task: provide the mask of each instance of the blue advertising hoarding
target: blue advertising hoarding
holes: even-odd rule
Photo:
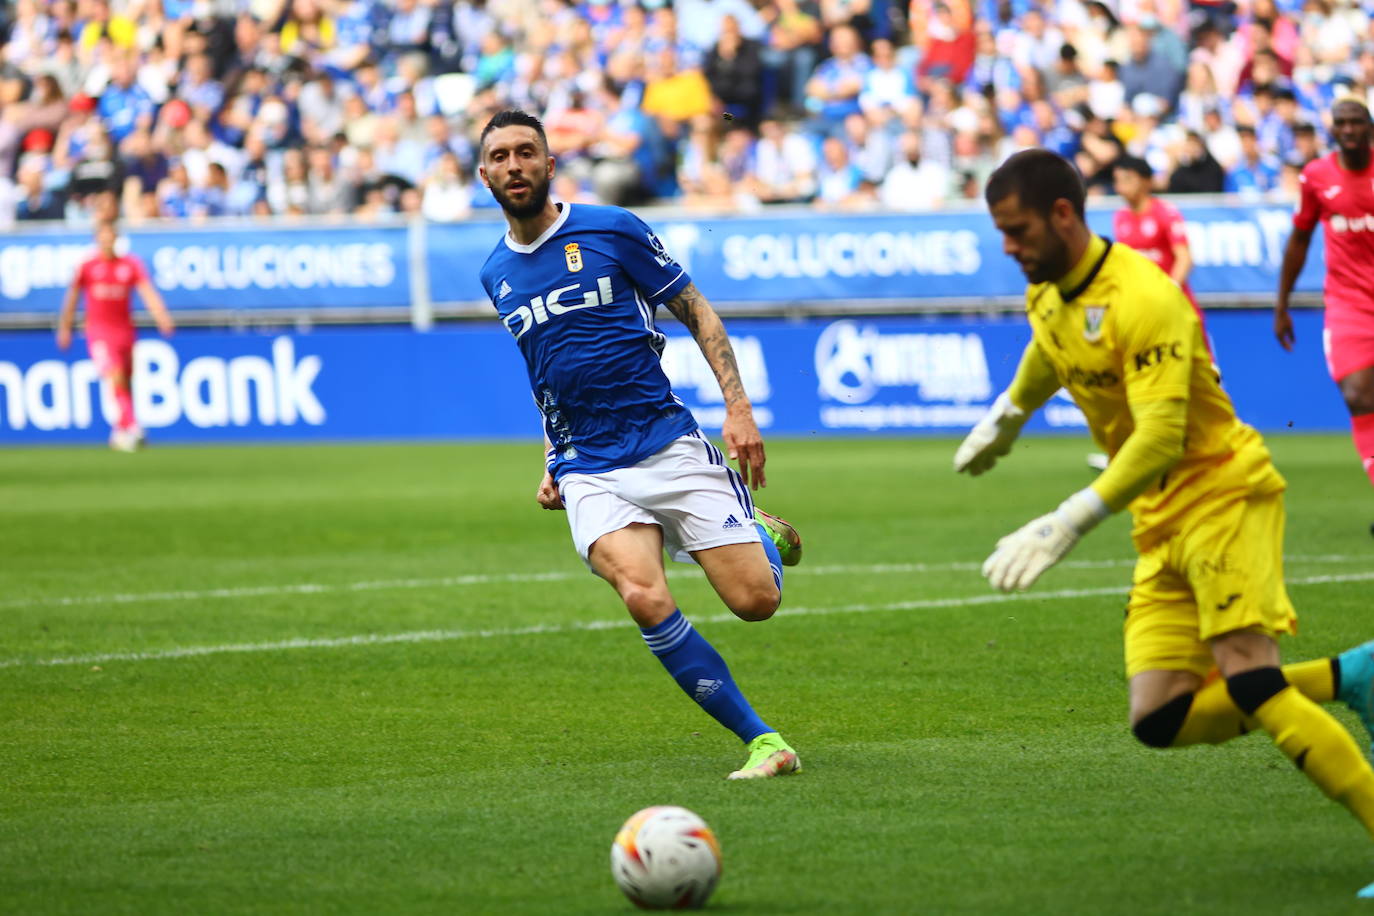
[[[1025,280],[1016,264],[1002,252],[1002,240],[984,211],[965,210],[944,213],[839,215],[811,212],[745,217],[646,216],[671,253],[687,270],[700,290],[715,303],[751,305],[821,303],[1017,300],[1023,295]],[[1203,296],[1273,297],[1284,248],[1291,226],[1291,211],[1285,207],[1258,205],[1228,206],[1190,204],[1175,200],[1185,216],[1194,260],[1192,287]],[[484,301],[476,273],[505,229],[501,223],[428,227],[430,289],[435,303]],[[1325,248],[1318,232],[1296,289],[1302,292],[1320,292]],[[1089,223],[1100,233],[1111,235],[1111,209],[1089,210]]]
[[[300,335],[185,331],[168,340],[141,337],[135,352],[136,412],[154,442],[452,439],[539,439],[539,422],[519,355],[507,331],[494,323],[446,328],[426,334],[402,329],[324,329]],[[927,320],[907,318],[730,321],[729,328],[760,426],[771,435],[827,435],[959,433],[971,426],[1009,382],[1029,333],[1023,320]],[[1268,312],[1235,311],[1208,316],[1224,380],[1243,418],[1264,430],[1340,430],[1348,425],[1344,407],[1321,362],[1319,313],[1297,313],[1298,352],[1285,354],[1273,340]],[[49,333],[0,334],[0,445],[103,441],[113,408],[82,348],[59,354]],[[718,430],[725,413],[717,384],[695,341],[671,325],[663,362],[676,391],[708,430]],[[1028,430],[1083,431],[1083,417],[1062,393],[1034,418]]]
[[[721,308],[764,309],[802,303],[851,308],[868,303],[895,305],[1014,303],[1022,296],[1025,281],[1014,262],[1003,254],[999,236],[982,210],[918,214],[828,214],[809,211],[772,211],[754,216],[687,217],[676,211],[645,212],[647,219],[704,293]],[[148,266],[153,280],[174,311],[276,311],[408,310],[419,295],[443,308],[485,308],[477,272],[506,229],[503,220],[456,224],[332,225],[230,224],[176,230],[130,230],[128,245]],[[1280,206],[1196,204],[1181,202],[1195,263],[1191,285],[1205,300],[1221,304],[1272,298],[1291,221],[1290,211]],[[88,232],[11,233],[0,238],[0,314],[55,314],[76,264],[91,251]],[[1324,250],[1318,233],[1297,289],[1311,294],[1320,291]],[[1099,232],[1110,233],[1111,210],[1090,210],[1090,221]]]
[[[268,225],[126,232],[128,250],[140,257],[172,310],[244,310],[409,307],[411,290],[408,263],[408,229],[405,225],[328,227],[289,230]],[[77,265],[94,252],[90,232],[59,231],[38,233],[7,234],[0,238],[0,312],[56,313]]]

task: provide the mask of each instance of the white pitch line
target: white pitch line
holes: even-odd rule
[[[102,594],[0,601],[0,610],[40,607],[58,607],[181,601],[185,602],[294,595],[310,595],[387,590],[407,590],[485,585],[569,581],[589,577],[585,571],[553,571],[538,573],[474,574],[446,577],[361,581],[349,583],[303,583],[195,590]],[[949,562],[934,564],[925,563],[807,566],[788,571],[787,575],[869,575],[974,571],[981,569],[981,562]],[[1134,565],[1134,559],[1070,560],[1058,564],[1059,568],[1080,569],[1122,568]],[[1335,564],[1371,560],[1367,557],[1352,555],[1299,555],[1286,558],[1289,563]],[[700,570],[669,570],[669,578],[702,578]]]
[[[322,649],[410,643],[424,643],[568,633],[629,627],[634,624],[628,619],[617,619],[512,628],[470,630],[432,630],[326,638],[299,638],[282,641],[183,647],[139,652],[118,652],[33,660],[13,658],[0,660],[0,668],[88,665],[122,661],[153,661],[236,653],[263,653],[302,649]],[[941,608],[1121,595],[1130,591],[1125,586],[1004,594],[998,593],[938,599],[924,599],[878,604],[856,604],[828,607],[790,607],[782,612],[785,617],[816,616]],[[1292,580],[1286,584],[1293,586],[1346,582],[1374,581],[1374,572],[1314,576]],[[697,618],[699,622],[713,623],[734,620],[733,614],[720,613]]]
[[[18,599],[0,602],[0,609],[14,609],[44,606],[63,606],[227,599],[299,594],[303,595],[380,590],[397,590],[452,587],[501,583],[524,583],[557,581],[584,577],[586,573],[559,572],[509,574],[480,574],[422,579],[418,578],[368,581],[335,584],[317,583],[304,583],[196,590],[103,594],[33,599]]]

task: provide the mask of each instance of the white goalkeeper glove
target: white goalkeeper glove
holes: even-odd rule
[[[1007,393],[1003,391],[993,403],[988,413],[973,427],[957,450],[953,462],[954,470],[977,476],[993,467],[998,457],[1008,454],[1012,445],[1028,418],[1027,412],[1016,407],[1011,401]]]
[[[1069,497],[1053,512],[1038,518],[999,540],[996,549],[983,565],[982,572],[992,586],[1004,592],[1027,589],[1046,571],[1065,556],[1084,535],[1110,514],[1110,509],[1090,486]]]

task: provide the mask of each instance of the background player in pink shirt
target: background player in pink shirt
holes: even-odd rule
[[[1143,253],[1164,270],[1182,289],[1202,322],[1203,316],[1188,284],[1193,262],[1182,214],[1173,205],[1152,196],[1153,168],[1143,159],[1124,155],[1114,166],[1113,175],[1115,190],[1127,204],[1113,214],[1113,236],[1115,240]]]
[[[98,253],[78,266],[63,302],[57,333],[57,346],[64,351],[71,343],[73,323],[79,294],[84,292],[86,305],[85,328],[89,351],[100,375],[111,384],[118,408],[117,420],[110,439],[111,448],[131,452],[143,442],[144,436],[135,419],[131,394],[132,354],[136,336],[131,314],[131,295],[137,289],[163,337],[173,333],[174,325],[162,298],[151,282],[141,260],[132,254],[120,256],[116,252],[117,231],[113,220],[101,220],[94,231]]]
[[[1337,383],[1351,415],[1354,441],[1366,472],[1374,484],[1374,170],[1371,166],[1371,144],[1374,140],[1374,124],[1365,103],[1352,98],[1339,101],[1332,108],[1332,134],[1337,150],[1306,165],[1301,174],[1301,201],[1285,251],[1275,309],[1275,333],[1283,349],[1291,351],[1296,338],[1289,310],[1290,294],[1305,263],[1313,231],[1319,221],[1325,224],[1326,272],[1324,287],[1324,348],[1329,370]]]

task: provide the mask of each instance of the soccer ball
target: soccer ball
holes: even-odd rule
[[[721,873],[721,857],[719,844],[711,828],[695,813],[678,806],[655,806],[641,810],[629,818],[617,834],[611,848],[611,865],[613,878],[624,894],[639,907],[647,909],[694,909],[703,906],[715,887]]]

